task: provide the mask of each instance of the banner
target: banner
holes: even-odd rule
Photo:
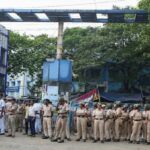
[[[85,94],[79,97],[78,101],[80,102],[84,101],[82,102],[86,102],[93,101],[100,100],[100,95],[98,89],[94,89]]]

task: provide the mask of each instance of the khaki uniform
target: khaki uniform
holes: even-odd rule
[[[11,105],[11,102],[7,101],[9,102],[6,102],[5,107],[5,130],[8,131],[8,117],[10,113],[10,112],[7,111],[11,108],[12,103]]]
[[[100,109],[96,109],[95,113],[93,114],[94,120],[94,139],[97,140],[98,136],[97,138],[97,133],[98,129],[99,131],[100,140],[103,141],[104,139],[104,123],[105,115],[105,111],[101,109],[99,110]]]
[[[22,103],[21,105],[18,105],[16,117],[16,129],[21,132],[22,132],[23,128],[23,119],[24,119],[23,115],[24,109],[23,111],[24,107]]]
[[[16,115],[17,107],[18,107],[16,103],[14,105],[13,103],[10,109],[9,109],[11,113],[9,114],[8,119],[8,135],[15,136],[16,126]]]
[[[105,127],[105,136],[106,140],[114,139],[113,138],[113,129],[114,119],[114,115],[115,115],[113,110],[112,109],[108,109],[106,112],[106,116]]]
[[[122,110],[120,107],[116,109],[115,114],[116,119],[115,122],[115,138],[116,140],[120,140],[121,133],[123,120],[122,121],[121,115],[122,117]]]
[[[123,109],[122,114],[122,116],[121,117],[123,121],[122,128],[121,137],[122,135],[123,140],[127,140],[128,138],[128,134],[127,130],[128,132],[129,118],[129,113],[124,111]]]
[[[134,111],[131,117],[133,118],[133,125],[132,132],[131,136],[130,141],[135,141],[135,139],[138,143],[140,140],[140,136],[142,124],[142,112],[141,112],[137,110],[135,111]]]
[[[87,132],[86,134],[87,125],[86,110],[84,108],[80,109],[82,108],[78,108],[76,112],[77,120],[76,124],[77,122],[77,139],[80,139],[82,136],[83,141],[84,139],[85,141],[86,137]]]
[[[143,117],[142,126],[142,132],[143,140],[146,141],[147,137],[147,111],[143,111],[142,113]]]
[[[132,132],[133,124],[133,117],[132,119],[133,113],[136,111],[134,109],[130,111],[129,114],[128,127],[128,140],[130,140]]]
[[[147,112],[147,142],[150,143],[150,110],[148,111]]]
[[[67,119],[67,113],[69,109],[68,104],[66,103],[64,104],[59,106],[58,117],[58,119],[56,123],[56,129],[55,138],[53,139],[58,139],[59,135],[60,135],[61,140],[64,140],[65,138],[66,129]]]
[[[50,103],[47,107],[47,105],[43,105],[42,109],[43,113],[43,131],[45,136],[48,137],[48,135],[51,139],[52,135],[52,115],[53,107]]]
[[[88,109],[86,109],[86,113],[87,115],[86,119],[87,129],[86,128],[87,132],[86,130],[87,136],[87,138],[90,138],[88,139],[92,138],[92,122],[91,111]]]

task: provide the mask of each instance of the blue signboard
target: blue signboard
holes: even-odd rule
[[[20,87],[19,86],[15,86],[13,87],[7,87],[6,90],[8,92],[19,92]]]
[[[53,60],[55,61],[45,62],[43,65],[43,81],[52,81],[67,82],[71,82],[72,80],[72,62],[67,60]]]
[[[50,62],[49,67],[49,80],[52,81],[58,81],[59,77],[59,61],[57,60]]]

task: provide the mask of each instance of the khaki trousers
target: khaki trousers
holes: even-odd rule
[[[21,132],[22,132],[23,128],[23,114],[17,114],[16,117],[16,129]]]
[[[121,118],[117,118],[115,121],[115,139],[119,140],[120,138],[122,127],[122,119]]]
[[[122,126],[122,130],[121,135],[123,139],[123,140],[127,140],[128,136],[128,129],[129,121],[128,120],[124,120]]]
[[[5,114],[5,130],[8,131],[8,114]]]
[[[113,131],[113,121],[114,123],[113,119],[109,119],[105,121],[105,136],[106,140],[114,138],[112,137]]]
[[[86,135],[87,123],[87,119],[86,118],[78,117],[77,118],[77,139],[80,139],[82,137],[83,140],[86,139]]]
[[[48,135],[51,139],[52,135],[52,124],[51,117],[43,117],[43,129],[44,135],[48,137]]]
[[[97,132],[99,129],[99,136],[101,141],[105,140],[104,139],[104,120],[96,120],[95,118],[94,123],[94,138],[96,141],[98,137],[96,136],[98,135]]]
[[[132,133],[133,122],[130,118],[128,121],[128,130],[127,128],[128,136],[127,138],[129,141]]]
[[[65,138],[66,129],[67,117],[59,117],[56,123],[56,129],[55,138],[53,139],[57,139],[59,136],[60,135],[61,140],[64,140]]]
[[[15,136],[16,126],[16,115],[9,115],[8,118],[8,135],[10,135]]]
[[[132,130],[131,139],[129,140],[134,141],[137,140],[135,141],[140,141],[140,136],[142,124],[142,121],[133,121],[133,126]]]
[[[150,142],[150,119],[147,123],[147,142]]]
[[[142,132],[143,138],[146,142],[147,136],[147,121],[145,120],[143,120],[142,125]]]

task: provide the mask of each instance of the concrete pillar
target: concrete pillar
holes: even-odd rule
[[[59,22],[58,25],[58,32],[57,45],[57,52],[56,57],[57,59],[61,59],[62,58],[63,50],[63,27],[64,23],[63,22]]]

